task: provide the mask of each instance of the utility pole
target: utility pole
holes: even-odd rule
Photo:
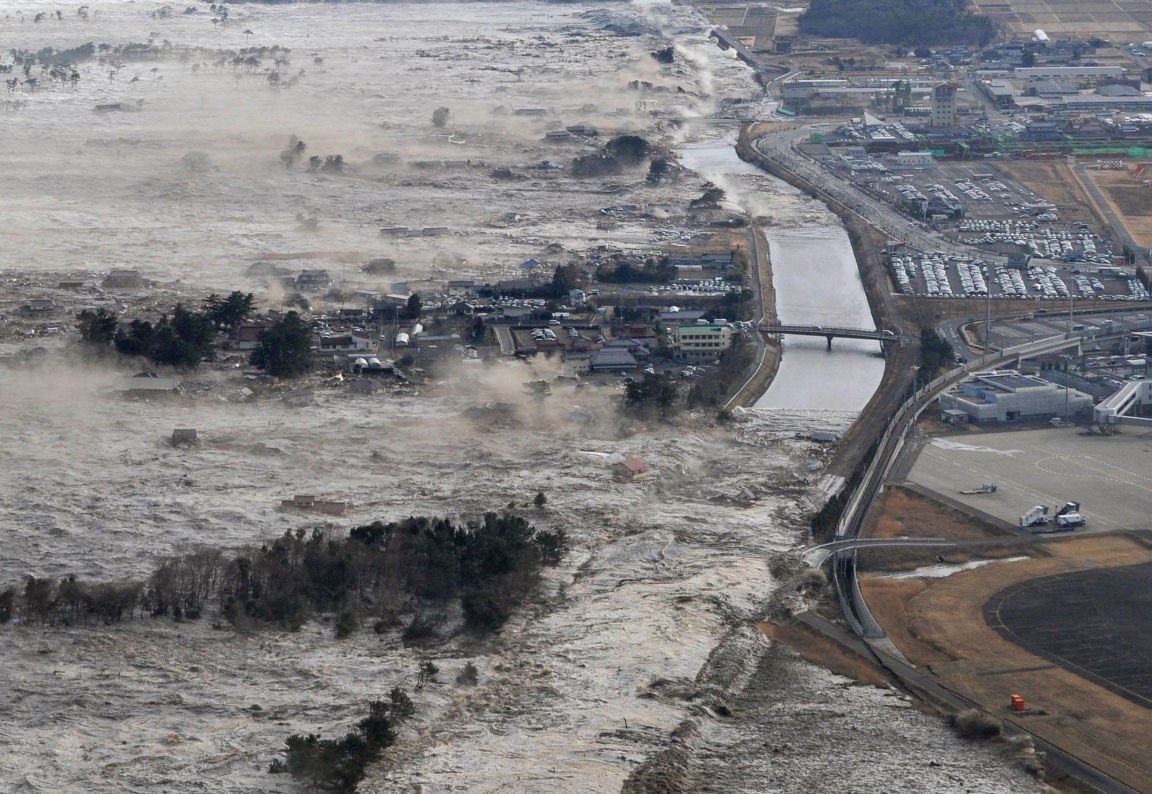
[[[985,329],[985,342],[984,340],[985,354],[987,355],[991,353],[992,334],[990,309],[991,293],[990,289],[986,291],[986,306]]]

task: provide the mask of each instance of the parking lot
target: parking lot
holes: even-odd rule
[[[921,254],[910,252],[893,252],[888,257],[890,275],[897,292],[909,296],[944,298],[969,298],[991,296],[999,298],[1089,302],[1144,301],[1149,299],[1148,291],[1129,269],[1100,265],[1087,269],[1082,265],[1062,265],[1049,262],[1032,261],[1023,267],[996,265],[973,256],[947,256],[941,253]]]
[[[1152,312],[1144,311],[1088,314],[1076,313],[1070,318],[1068,312],[1069,305],[1048,310],[1041,308],[1029,313],[1033,316],[1011,321],[993,321],[994,344],[998,347],[1009,347],[1065,333],[1072,327],[1074,333],[1082,334],[1090,342],[1102,337],[1127,331],[1144,331],[1152,327]],[[1135,349],[1141,353],[1145,346],[1140,346]],[[1076,308],[1084,309],[1083,304],[1077,303]]]
[[[962,505],[1017,526],[1021,515],[1034,505],[1046,505],[1051,509],[1070,501],[1080,502],[1087,524],[1076,533],[1093,533],[1112,530],[1146,530],[1152,528],[1152,517],[1147,508],[1152,499],[1152,472],[1147,465],[1152,453],[1152,432],[1130,427],[1113,436],[1090,435],[1076,427],[1029,430],[973,431],[930,439],[916,457],[906,480]],[[965,495],[959,492],[996,482],[996,493]]]
[[[949,163],[930,168],[858,177],[857,181],[864,190],[877,191],[903,211],[914,215],[922,209],[954,241],[971,248],[971,254],[946,256],[941,253],[901,251],[890,257],[890,270],[896,289],[904,295],[926,297],[998,297],[1025,299],[1103,301],[1147,300],[1149,293],[1130,268],[1118,263],[1110,242],[1085,222],[1061,222],[1060,209],[1029,188],[1000,173],[985,163]],[[992,256],[1018,256],[1027,263],[1022,266],[991,266]]]
[[[988,165],[981,163],[939,162],[934,168],[893,171],[880,176],[872,175],[857,179],[866,183],[876,183],[876,187],[894,201],[900,188],[911,188],[944,204],[952,203],[961,208],[964,218],[997,221],[1009,221],[1021,218],[1033,220],[1040,215],[1048,215],[1037,222],[1049,222],[1060,217],[1044,198],[1028,188],[995,171]]]

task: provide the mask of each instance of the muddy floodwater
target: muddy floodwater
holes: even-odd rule
[[[769,229],[768,236],[780,322],[790,324],[849,327],[875,329],[847,233],[838,224],[797,230]],[[871,398],[883,375],[884,363],[877,341],[834,339],[830,351],[823,337],[785,337],[780,367],[770,388],[754,407],[758,409],[800,409],[859,413]]]
[[[797,416],[812,426],[847,428],[882,362],[864,348],[788,345],[779,383],[806,378],[810,389],[726,428],[699,414],[651,427],[620,419],[615,385],[581,388],[560,380],[544,402],[526,397],[527,383],[557,374],[547,362],[448,366],[432,381],[396,394],[355,394],[339,381],[268,387],[254,401],[242,368],[201,367],[173,399],[123,401],[112,394],[120,369],[73,353],[68,316],[51,333],[5,336],[0,357],[38,364],[0,369],[0,586],[30,575],[100,581],[142,579],[167,555],[209,546],[231,553],[300,528],[342,533],[359,524],[425,514],[470,517],[512,505],[541,529],[566,529],[572,546],[558,567],[545,570],[539,599],[484,643],[462,637],[428,649],[405,648],[396,629],[334,639],[331,615],[308,622],[299,632],[238,632],[210,617],[182,623],[141,617],[117,625],[0,626],[0,790],[23,792],[301,792],[291,779],[266,771],[292,733],[340,736],[394,685],[411,691],[417,713],[361,787],[361,792],[612,792],[642,773],[686,791],[1031,791],[1039,788],[999,746],[966,744],[894,690],[862,686],[807,664],[754,627],[772,607],[804,608],[793,581],[829,448],[794,437]],[[227,21],[200,2],[12,2],[0,6],[0,56],[16,83],[3,98],[3,313],[74,274],[95,306],[139,305],[150,297],[91,287],[109,269],[134,268],[173,298],[199,299],[208,290],[255,290],[261,310],[281,305],[270,266],[326,268],[348,293],[516,276],[527,257],[579,253],[601,244],[648,252],[677,231],[676,213],[713,181],[728,190],[729,202],[769,228],[783,319],[806,323],[803,272],[817,266],[843,288],[811,316],[867,322],[854,295],[852,254],[825,209],[759,172],[731,170],[730,130],[701,123],[726,98],[761,101],[750,71],[709,39],[710,24],[690,7],[661,4],[428,3],[227,5]],[[545,140],[546,133],[580,124],[643,135],[681,156],[685,170],[653,187],[641,172],[574,181],[565,166],[597,143]],[[14,64],[9,51],[66,50],[96,44],[73,81]],[[328,518],[282,511],[280,500],[302,493],[351,503],[348,515]],[[324,171],[281,156],[294,136],[319,158],[341,155],[344,169]],[[608,463],[637,456],[651,468],[645,481],[618,483]],[[358,269],[368,257],[394,257],[398,272],[385,280]],[[197,428],[200,446],[174,449],[166,442],[174,428]],[[855,384],[845,401],[816,402],[828,381]],[[415,689],[421,656],[435,657],[439,679]],[[620,211],[620,205],[666,207],[659,224]],[[475,418],[492,401],[512,406],[500,424]],[[454,683],[465,662],[477,666],[477,686]],[[676,62],[662,67],[651,53],[672,44]],[[430,123],[435,107],[451,109],[444,128]],[[817,372],[815,361],[843,361],[840,370]],[[380,235],[398,226],[420,234]]]

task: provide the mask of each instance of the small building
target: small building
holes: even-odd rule
[[[616,328],[613,332],[617,338],[624,339],[654,339],[656,336],[656,331],[652,326],[644,323],[634,323]]]
[[[695,323],[706,315],[706,312],[702,310],[681,310],[678,308],[674,307],[671,309],[661,311],[659,317],[661,324],[670,325],[674,324],[683,325]]]
[[[22,308],[27,314],[34,315],[42,315],[54,313],[58,307],[54,299],[49,298],[47,299],[31,299]]]
[[[639,366],[635,356],[626,348],[612,347],[614,348],[603,348],[590,354],[588,369],[593,372],[618,372],[634,370]]]
[[[597,129],[586,124],[581,123],[567,126],[565,130],[575,135],[587,137],[596,137],[600,134]]]
[[[931,150],[921,150],[919,151],[904,151],[896,153],[895,162],[895,166],[903,168],[930,168],[935,166],[935,161]]]
[[[1053,97],[1074,96],[1079,93],[1078,86],[1074,83],[1058,81],[1059,80],[1038,80],[1031,84],[1025,92],[1028,96],[1052,98]]]
[[[106,289],[139,289],[144,286],[144,282],[139,272],[135,270],[112,270],[104,279],[101,286]]]
[[[612,465],[612,471],[613,475],[618,481],[625,482],[634,482],[646,478],[649,471],[648,465],[644,461],[633,458],[629,458]]]
[[[372,337],[361,336],[355,333],[348,333],[335,335],[320,335],[318,345],[320,352],[339,351],[363,351],[372,350],[376,344],[376,340]]]
[[[971,379],[960,383],[953,389],[940,395],[939,404],[943,416],[952,411],[964,412],[970,422],[983,423],[1025,421],[1046,421],[1054,417],[1067,417],[1085,414],[1094,406],[1092,396],[1035,376],[1021,374],[1014,370],[996,370],[974,374]]]
[[[295,288],[303,292],[320,292],[330,288],[332,282],[327,270],[321,269],[307,269],[302,271],[295,280]]]
[[[984,80],[979,83],[980,87],[985,94],[994,104],[998,108],[1002,110],[1011,109],[1015,103],[1014,97],[1016,92],[1014,86],[1002,80]]]
[[[253,350],[260,346],[261,336],[270,326],[264,323],[246,323],[241,325],[235,330],[230,345],[233,349],[240,350]]]
[[[797,149],[803,154],[823,164],[833,164],[838,161],[838,157],[825,142],[810,142],[808,143],[801,143],[797,145]]]
[[[174,447],[179,446],[199,446],[197,430],[190,428],[178,428],[174,429],[169,440],[169,444]]]
[[[143,374],[130,377],[123,377],[119,379],[115,388],[117,392],[124,396],[135,397],[164,396],[177,394],[182,391],[180,379],[159,377],[152,375]]]
[[[948,424],[961,424],[968,423],[969,419],[969,415],[966,411],[958,409],[946,409],[941,412],[941,421]]]
[[[321,513],[328,515],[344,515],[348,508],[348,502],[320,500],[313,495],[297,494],[291,499],[281,501],[281,507],[286,508]]]
[[[651,346],[655,346],[657,340],[654,334],[649,337],[632,338],[628,337],[617,337],[603,343],[602,349],[608,350],[619,349],[628,351],[631,355],[639,361],[647,360],[651,355]]]

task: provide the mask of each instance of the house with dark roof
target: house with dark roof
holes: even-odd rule
[[[612,348],[606,347],[592,353],[589,359],[589,370],[593,372],[620,372],[634,370],[638,367],[637,359],[629,350],[618,347]]]

